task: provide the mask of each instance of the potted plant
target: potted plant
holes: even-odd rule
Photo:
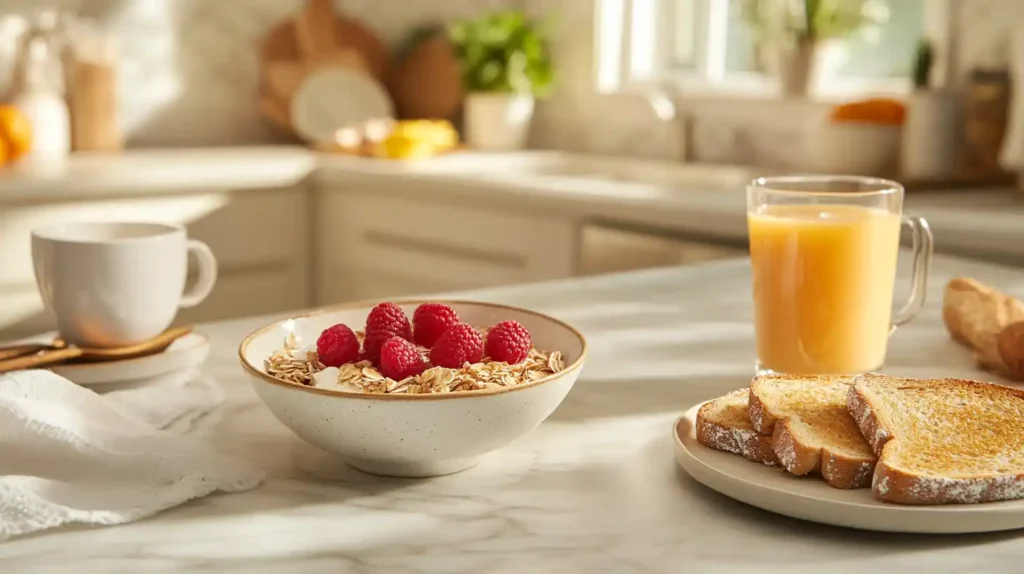
[[[958,111],[957,97],[953,92],[933,86],[932,75],[934,64],[934,49],[931,42],[926,39],[919,43],[913,62],[913,90],[907,99],[907,116],[902,140],[901,163],[901,176],[919,179],[938,179],[951,175],[957,159]]]
[[[479,19],[458,22],[450,27],[449,34],[461,67],[463,86],[467,94],[464,106],[464,131],[467,144],[478,149],[518,149],[524,146],[534,107],[534,98],[545,93],[553,81],[553,66],[549,50],[538,27],[520,12],[506,11],[485,16]]]
[[[739,6],[744,19],[750,26],[769,59],[768,68],[778,76],[784,96],[806,96],[813,82],[821,48],[827,41],[846,37],[858,31],[864,31],[885,22],[888,18],[887,6],[875,0],[744,0]]]

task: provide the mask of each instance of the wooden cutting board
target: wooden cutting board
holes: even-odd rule
[[[261,115],[271,123],[294,134],[294,127],[290,111],[295,94],[311,74],[328,67],[342,67],[370,75],[382,83],[390,67],[390,53],[378,36],[361,22],[351,16],[335,14],[331,0],[308,0],[296,16],[279,23],[269,29],[259,47],[260,72],[259,93],[259,108]]]
[[[400,118],[405,119],[453,119],[460,108],[463,100],[463,87],[460,67],[451,44],[443,34],[433,34],[411,47],[404,58],[393,68],[388,84]]]
[[[337,47],[350,49],[359,54],[366,63],[368,71],[376,77],[378,81],[385,82],[391,63],[390,53],[378,35],[358,20],[341,14],[336,20],[335,34]]]

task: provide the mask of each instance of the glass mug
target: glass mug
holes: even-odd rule
[[[758,373],[817,374],[856,374],[875,371],[884,364],[889,336],[897,326],[908,322],[923,307],[932,252],[932,234],[924,218],[902,216],[904,189],[898,183],[884,179],[850,176],[793,176],[755,179],[747,188],[748,228],[752,269]],[[908,302],[893,316],[893,296],[902,223],[911,227],[913,242],[913,278]]]

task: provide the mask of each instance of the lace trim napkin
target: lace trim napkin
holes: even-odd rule
[[[169,379],[143,387],[100,394],[77,385],[47,370],[14,372],[0,377],[0,542],[14,536],[74,523],[111,525],[134,521],[216,491],[233,492],[254,488],[263,480],[264,472],[247,463],[215,451],[197,437],[185,434],[223,401],[223,394],[216,382],[196,374]]]

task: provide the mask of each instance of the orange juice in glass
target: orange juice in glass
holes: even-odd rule
[[[903,187],[893,181],[855,176],[794,176],[756,179],[748,186],[747,198],[750,251],[752,270],[758,372],[801,374],[855,374],[875,371],[884,364],[889,335],[895,326],[909,321],[923,306],[933,238],[924,219],[902,216]],[[892,308],[901,227],[904,223],[911,228],[913,241],[913,276],[909,301],[894,316]]]

